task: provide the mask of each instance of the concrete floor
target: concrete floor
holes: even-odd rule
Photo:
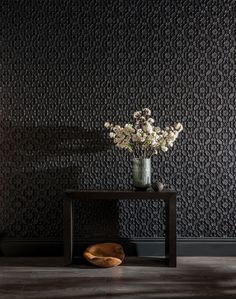
[[[97,268],[86,265],[75,265],[68,267],[63,267],[63,258],[0,258],[0,299],[12,299],[19,298],[23,299],[34,298],[45,298],[49,299],[56,298],[70,299],[81,298],[133,298],[137,299],[142,298],[222,298],[236,298],[236,257],[184,257],[178,258],[178,268],[169,268],[161,264],[157,259],[151,258],[127,258],[125,263],[121,266],[115,268],[105,269]]]

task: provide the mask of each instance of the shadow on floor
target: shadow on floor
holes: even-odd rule
[[[140,265],[140,259],[127,260],[127,263],[120,267],[105,269],[91,267],[89,268],[75,268],[53,267],[49,265],[43,268],[35,266],[36,263],[31,258],[31,263],[32,267],[24,267],[24,259],[18,264],[14,266],[9,264],[1,267],[0,280],[0,299],[19,298],[25,299],[32,298],[36,299],[43,298],[49,299],[56,298],[70,299],[81,298],[141,298],[195,298],[235,298],[236,294],[236,258],[220,258],[197,258],[180,258],[179,268],[169,268],[148,266],[147,263],[152,262],[144,259]]]

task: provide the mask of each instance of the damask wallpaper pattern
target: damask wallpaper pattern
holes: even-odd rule
[[[182,122],[185,130],[171,151],[153,160],[153,178],[162,181],[178,191],[178,237],[236,237],[236,212],[235,123],[236,118],[235,91],[235,45],[235,24],[236,2],[231,0],[217,1],[180,1],[111,0],[57,1],[6,1],[2,2],[2,22],[3,44],[1,92],[0,183],[0,232],[12,237],[43,238],[62,239],[62,193],[65,188],[129,188],[131,184],[131,156],[115,149],[110,144],[103,126],[105,121],[127,122],[134,111],[143,107],[151,107],[158,123],[163,126],[176,121]],[[154,202],[126,202],[79,204],[76,233],[79,239],[105,237],[141,238],[163,236],[164,224],[162,220],[163,206]]]

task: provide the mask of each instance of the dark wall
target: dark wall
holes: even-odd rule
[[[89,1],[3,1],[2,19],[3,37],[1,119],[0,157],[1,161],[0,232],[10,237],[62,239],[62,191],[67,188],[129,188],[131,184],[131,156],[111,147],[103,127],[104,121],[127,122],[135,110],[150,106],[158,123],[163,126],[176,121],[183,122],[184,131],[172,150],[156,158],[153,162],[153,177],[162,181],[178,191],[178,237],[212,237],[227,238],[236,237],[235,223],[236,219],[235,121],[236,117],[235,94],[235,1],[155,1]],[[135,205],[126,201],[122,203],[93,203],[80,205],[77,220],[77,235],[82,239],[104,237],[108,239],[114,237],[134,238],[163,236],[162,204],[139,202]]]

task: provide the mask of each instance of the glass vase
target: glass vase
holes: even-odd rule
[[[145,190],[151,186],[151,159],[149,158],[134,158],[133,161],[133,186],[138,190]]]

